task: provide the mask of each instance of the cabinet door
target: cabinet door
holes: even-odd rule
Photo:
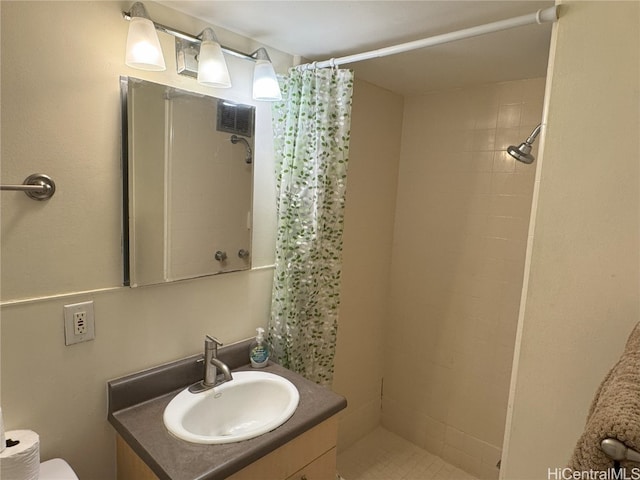
[[[146,464],[129,446],[120,435],[116,435],[117,470],[117,480],[158,480],[158,478],[150,468]]]
[[[334,451],[334,458],[337,435],[337,417],[334,416],[317,425],[294,439],[229,477],[228,480],[282,480],[287,479],[296,472],[300,471],[310,465],[325,454]],[[335,460],[332,477],[318,477],[335,480]]]
[[[333,448],[305,467],[287,478],[287,480],[336,480],[336,448]]]

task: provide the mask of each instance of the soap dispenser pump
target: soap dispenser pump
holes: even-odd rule
[[[269,358],[269,348],[267,344],[264,339],[264,329],[259,326],[256,330],[257,334],[255,340],[251,343],[250,348],[250,359],[252,367],[257,368],[262,368],[266,366],[268,362]]]

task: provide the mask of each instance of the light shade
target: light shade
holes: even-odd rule
[[[212,29],[208,28],[202,32],[202,40],[198,57],[198,66],[197,81],[202,85],[221,88],[227,88],[231,87],[230,77],[224,56],[220,45],[216,40]]]
[[[253,90],[253,99],[264,101],[278,101],[282,99],[281,93],[275,71],[268,55],[264,48],[260,48],[255,54],[257,59],[254,69]]]
[[[131,12],[131,19],[129,27],[126,48],[126,58],[125,62],[128,66],[139,69],[151,71],[162,71],[166,69],[164,58],[155,27],[152,21],[146,17],[146,12],[141,4],[135,4]]]

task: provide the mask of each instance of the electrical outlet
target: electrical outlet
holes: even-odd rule
[[[95,328],[94,309],[93,301],[88,301],[79,303],[66,305],[64,307],[65,333],[65,344],[70,345],[95,339]]]
[[[86,313],[87,312],[83,311],[73,313],[73,319],[74,335],[83,335],[87,333]]]

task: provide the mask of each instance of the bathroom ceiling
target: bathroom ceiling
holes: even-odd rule
[[[263,44],[291,54],[318,61],[380,48],[535,12],[539,9],[553,6],[554,1],[530,1],[526,0],[492,1],[473,0],[415,1],[390,0],[386,1],[309,1],[305,0],[217,1],[166,0],[159,3],[255,40]],[[551,24],[538,25],[534,24],[410,52],[344,65],[355,71],[357,77],[401,94],[411,94],[475,84],[545,76],[546,71],[551,29]]]

